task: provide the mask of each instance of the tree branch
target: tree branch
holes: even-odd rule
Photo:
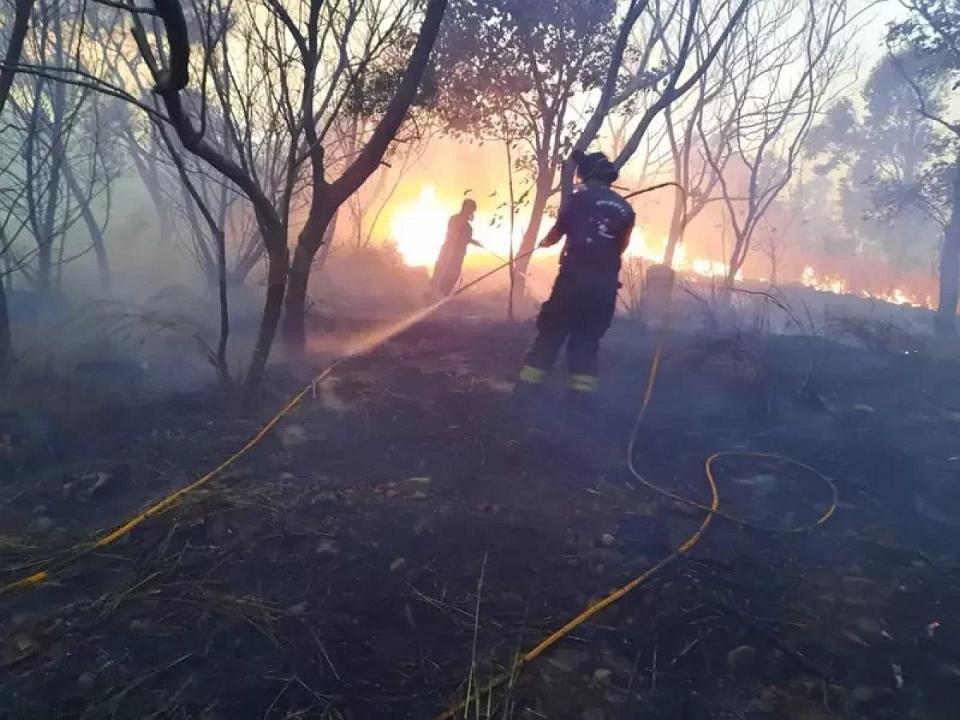
[[[447,5],[447,0],[429,0],[424,19],[414,48],[400,84],[370,139],[355,160],[331,186],[331,192],[334,202],[339,205],[355,192],[375,170],[401,125],[417,93]]]

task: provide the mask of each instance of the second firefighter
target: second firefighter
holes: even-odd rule
[[[585,396],[597,390],[599,342],[610,326],[615,311],[622,255],[628,245],[635,221],[635,214],[629,203],[611,188],[618,176],[616,168],[604,154],[575,152],[573,158],[582,187],[562,203],[556,223],[540,243],[540,247],[551,247],[565,238],[558,274],[549,298],[543,305],[537,321],[537,335],[525,358],[519,377],[518,390],[529,389],[542,383],[561,349],[566,342],[569,390],[576,396]]]

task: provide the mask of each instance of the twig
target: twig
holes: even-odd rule
[[[479,629],[479,622],[481,602],[486,563],[489,555],[485,552],[482,563],[477,588],[477,597],[475,609],[472,648],[471,666],[466,693],[467,704],[464,717],[467,718],[469,714],[469,704],[476,675],[477,659],[476,660]],[[479,720],[480,714],[480,694],[478,693],[475,707],[477,720]]]
[[[655,633],[655,638],[652,662],[652,669],[651,686],[650,691],[651,695],[656,692],[657,674],[658,648],[659,635]]]
[[[290,677],[272,701],[263,714],[263,719],[266,720],[279,700],[283,696],[294,681],[294,677]]]
[[[342,679],[327,652],[322,642],[314,629],[314,628],[307,626],[320,651],[334,675],[339,682],[343,683]]]
[[[427,595],[422,592],[411,584],[408,584],[409,589],[413,592],[415,596],[427,604],[436,609],[443,612],[454,612],[464,616],[472,620],[473,616],[469,612],[462,609],[451,603],[445,602]]]
[[[701,643],[702,637],[699,636],[691,641],[671,660],[670,665],[674,666]],[[707,635],[709,635],[708,631]]]
[[[632,668],[630,677],[628,682],[627,695],[629,699],[636,677],[640,659],[641,654],[641,650],[639,648],[636,653],[634,662]]]
[[[121,690],[108,696],[104,701],[87,711],[90,712],[111,703],[114,705],[113,715],[115,716],[120,704],[127,695],[152,677],[167,672],[192,657],[194,653],[190,652],[165,665],[156,667],[142,674]]]
[[[163,574],[163,571],[155,571],[130,587],[117,596],[107,611],[107,614],[114,612],[121,603],[128,597],[139,589],[146,585],[159,576]]]
[[[127,4],[120,2],[116,2],[113,0],[95,0],[96,3],[105,6],[133,13],[145,14],[159,17],[159,13],[155,9],[141,6],[135,6],[133,3]]]

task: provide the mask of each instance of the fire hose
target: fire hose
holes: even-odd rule
[[[510,264],[511,261],[499,254],[494,251],[490,248],[483,244],[475,240],[472,243],[488,253],[496,259],[503,263]],[[517,259],[515,257],[514,261]]]
[[[434,720],[454,720],[459,712],[514,679],[522,668],[535,660],[579,627],[691,552],[707,532],[715,517],[727,519],[742,527],[773,534],[797,534],[809,532],[823,525],[835,514],[839,501],[836,485],[830,478],[811,466],[784,455],[745,451],[718,452],[711,455],[704,461],[704,473],[711,500],[709,506],[652,483],[637,468],[635,460],[637,440],[651,402],[662,362],[666,325],[665,320],[652,358],[640,407],[631,431],[626,454],[626,465],[632,476],[642,485],[654,493],[671,500],[703,511],[705,515],[697,529],[673,551],[646,570],[582,611],[518,657],[510,670],[495,677],[485,686],[477,689],[473,694],[437,716]],[[716,478],[716,466],[723,459],[734,457],[758,458],[791,465],[804,471],[820,481],[830,490],[830,501],[825,511],[814,521],[809,524],[786,529],[767,527],[721,511],[719,490]]]
[[[664,346],[669,330],[670,314],[668,309],[661,325],[648,373],[640,406],[631,430],[626,452],[626,465],[632,476],[643,486],[662,497],[702,511],[706,514],[696,530],[674,550],[649,568],[585,609],[548,635],[527,651],[519,655],[511,669],[495,677],[487,684],[436,717],[435,720],[453,720],[460,711],[514,679],[522,668],[535,660],[579,627],[690,553],[708,531],[715,517],[724,518],[742,527],[773,534],[797,534],[809,532],[823,525],[835,514],[839,501],[836,485],[831,479],[811,466],[789,457],[777,454],[743,451],[713,453],[704,461],[704,475],[711,499],[708,505],[683,496],[647,480],[636,465],[636,444],[653,396],[662,363]],[[830,501],[825,511],[812,523],[787,529],[766,527],[721,511],[719,490],[716,478],[716,467],[721,460],[732,457],[743,457],[776,461],[801,469],[820,481],[830,490]],[[627,199],[671,186],[677,188],[686,200],[686,190],[676,182],[664,182],[629,193],[623,197]]]
[[[576,629],[678,560],[689,554],[700,541],[716,517],[725,518],[741,526],[773,533],[801,533],[810,531],[826,523],[835,513],[838,502],[837,489],[833,481],[811,466],[785,456],[752,452],[724,452],[712,454],[704,463],[705,476],[711,499],[708,505],[680,495],[648,481],[637,468],[635,462],[636,443],[652,399],[663,358],[663,349],[668,331],[669,313],[660,330],[640,405],[627,447],[626,464],[633,477],[652,492],[703,511],[705,515],[698,528],[677,548],[651,567],[599,601],[585,609],[520,656],[510,672],[502,674],[461,702],[438,716],[435,720],[450,720],[463,708],[511,680],[519,670],[539,657]],[[207,473],[165,496],[105,534],[66,549],[54,560],[30,574],[0,587],[0,596],[22,589],[36,587],[49,581],[87,557],[127,536],[146,521],[167,511],[183,499],[211,482],[249,453],[285,418],[316,392],[318,387],[349,360],[366,354],[428,317],[451,301],[512,264],[507,261],[458,288],[455,292],[425,307],[374,335],[333,362],[297,393],[237,451]],[[763,527],[720,510],[720,497],[715,474],[717,462],[730,457],[749,457],[773,460],[795,466],[813,475],[829,488],[831,495],[829,507],[811,524],[786,530]],[[681,187],[675,183],[663,183],[630,193],[627,198],[669,186]],[[515,257],[514,262],[534,254],[535,249]],[[27,566],[43,566],[45,560]]]
[[[352,359],[366,354],[433,314],[446,304],[509,266],[509,262],[482,274],[450,294],[418,310],[394,324],[368,336],[366,341],[352,348],[332,363],[298,392],[237,451],[207,473],[165,496],[103,535],[70,547],[58,554],[58,559],[28,575],[0,587],[0,597],[18,589],[37,586],[46,582],[83,559],[125,537],[149,519],[168,510],[180,501],[220,476],[254,448],[287,416],[296,410],[308,396],[313,396],[320,385],[345,363]],[[518,256],[515,260],[532,255],[533,250]],[[42,561],[27,566],[42,565]]]

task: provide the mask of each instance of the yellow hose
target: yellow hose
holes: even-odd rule
[[[652,399],[663,356],[662,331],[661,338],[656,347],[651,363],[640,408],[632,429],[627,450],[627,464],[631,473],[642,485],[666,498],[704,510],[706,514],[696,531],[674,550],[654,565],[599,601],[585,609],[520,656],[511,671],[498,676],[474,694],[437,716],[434,720],[453,720],[460,711],[510,680],[522,667],[536,659],[580,626],[652,578],[674,562],[692,551],[710,527],[715,516],[726,518],[740,525],[773,533],[800,533],[809,531],[826,523],[837,510],[838,494],[834,482],[812,467],[788,457],[775,454],[741,451],[716,453],[708,457],[704,464],[704,471],[711,497],[711,505],[707,506],[658,486],[646,480],[635,466],[635,448],[640,429]],[[714,465],[722,458],[738,456],[771,459],[794,465],[811,473],[827,485],[831,492],[831,503],[825,512],[815,521],[809,525],[783,530],[767,528],[721,512],[719,494]]]
[[[0,595],[22,588],[39,585],[49,580],[54,572],[58,572],[74,564],[94,551],[108,546],[125,536],[150,518],[163,512],[171,507],[185,496],[197,490],[218,476],[245,455],[263,439],[283,418],[297,407],[311,389],[328,377],[334,366],[330,367],[320,375],[313,384],[302,390],[262,427],[245,445],[215,468],[201,477],[164,497],[104,535],[84,545],[76,546],[68,558],[45,570],[41,570],[0,588]]]
[[[186,485],[168,494],[102,536],[66,549],[60,561],[24,577],[0,587],[0,596],[20,589],[35,587],[48,581],[57,573],[72,566],[94,552],[115,543],[149,519],[168,510],[185,497],[211,482],[246,455],[268,435],[282,419],[291,413],[322,383],[341,365],[351,359],[368,353],[437,311],[448,302],[513,264],[509,261],[492,269],[459,288],[451,294],[415,312],[371,337],[365,342],[334,362],[313,379],[270,419],[237,451],[209,472]],[[513,263],[533,254],[532,250],[515,257]]]
[[[649,580],[673,562],[687,554],[699,543],[716,516],[727,518],[741,525],[773,532],[806,532],[828,521],[837,508],[837,491],[833,482],[814,468],[784,456],[750,452],[717,453],[707,458],[704,468],[712,502],[707,506],[679,495],[647,481],[635,467],[634,452],[639,431],[651,401],[662,360],[663,344],[659,341],[652,359],[640,409],[632,430],[627,452],[627,464],[634,477],[646,487],[667,498],[704,510],[706,514],[698,529],[672,552],[653,566],[598,602],[584,610],[522,655],[517,662],[520,667],[536,659],[575,629]],[[782,531],[758,526],[750,522],[719,512],[719,494],[713,467],[718,459],[733,456],[761,457],[789,463],[813,473],[831,488],[832,503],[823,515],[810,525]],[[316,377],[271,418],[237,451],[209,472],[157,501],[104,535],[67,550],[65,559],[46,568],[0,587],[0,596],[19,589],[35,587],[49,580],[57,573],[77,563],[82,559],[128,535],[147,520],[168,510],[184,498],[219,476],[253,449],[289,414],[342,364],[350,359],[367,353],[434,313],[451,300],[512,264],[507,262],[485,273],[448,296],[414,313],[336,361]],[[506,682],[519,668],[515,667],[511,675],[501,675],[476,693],[475,698],[487,694]],[[468,699],[438,716],[436,720],[449,720],[473,699]],[[513,262],[530,255],[532,251],[516,257]]]

